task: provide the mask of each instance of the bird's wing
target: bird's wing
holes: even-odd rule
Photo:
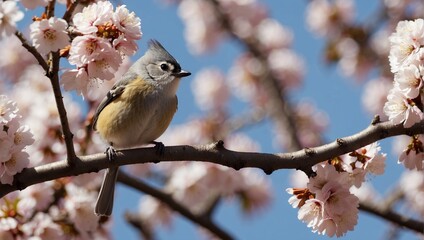
[[[125,88],[125,85],[115,85],[107,94],[103,100],[102,100],[97,109],[93,117],[93,129],[96,130],[96,125],[98,118],[98,117],[101,112],[107,105],[120,96],[123,92]]]

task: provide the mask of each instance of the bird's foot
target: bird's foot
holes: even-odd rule
[[[155,145],[156,151],[156,153],[160,156],[164,155],[165,146],[164,145],[162,142],[153,141],[151,142]]]
[[[106,154],[109,161],[112,162],[114,161],[117,154],[116,155],[116,151],[112,146],[108,146],[105,152],[105,154]]]

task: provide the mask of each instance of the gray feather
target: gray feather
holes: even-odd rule
[[[108,168],[105,173],[102,185],[96,203],[95,210],[95,214],[99,216],[110,216],[112,212],[114,199],[114,193],[115,185],[118,173],[118,167],[114,167],[112,168]]]

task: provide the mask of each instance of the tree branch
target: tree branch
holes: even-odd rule
[[[406,217],[395,212],[390,208],[386,208],[383,206],[370,202],[361,202],[359,206],[359,209],[377,216],[396,224],[396,225],[415,231],[420,233],[424,233],[424,222],[422,222]]]
[[[192,161],[207,162],[218,164],[236,169],[236,170],[249,167],[262,169],[267,174],[271,174],[273,171],[281,169],[296,169],[313,166],[318,163],[353,151],[381,139],[399,135],[411,135],[424,133],[424,120],[409,128],[405,128],[401,125],[394,125],[390,122],[377,123],[368,127],[362,131],[350,136],[338,139],[331,143],[290,153],[279,153],[275,154],[248,152],[237,152],[225,149],[222,141],[213,144],[194,146],[173,146],[165,147],[163,155],[158,156],[155,148],[142,148],[117,151],[116,161],[112,162],[107,159],[106,154],[102,153],[84,156],[75,159],[74,163],[74,167],[68,165],[65,160],[43,165],[36,167],[25,169],[20,173],[16,174],[12,185],[4,184],[0,184],[0,198],[11,192],[17,190],[21,190],[31,185],[68,176],[74,176],[85,173],[94,172],[111,167],[139,163],[146,163],[151,162],[155,163],[164,162]]]
[[[232,239],[234,238],[218,226],[209,218],[195,214],[187,208],[173,199],[171,195],[163,192],[157,189],[138,179],[132,177],[120,170],[117,180],[133,188],[150,195],[156,198],[163,203],[165,203],[171,209],[172,209],[193,222],[203,227],[221,239]]]
[[[15,34],[21,42],[23,47],[29,51],[36,59],[40,65],[44,70],[47,73],[49,70],[49,66],[42,55],[32,46],[31,46],[21,32],[17,31]]]

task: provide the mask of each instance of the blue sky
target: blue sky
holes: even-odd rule
[[[323,64],[321,53],[323,44],[322,40],[314,36],[307,30],[304,18],[306,1],[263,1],[267,5],[271,15],[294,32],[294,50],[305,59],[307,72],[303,87],[290,95],[295,101],[305,99],[312,101],[319,109],[325,111],[328,115],[330,123],[324,138],[329,141],[352,134],[365,128],[371,122],[371,117],[362,109],[361,102],[362,86],[351,79],[347,79],[340,75],[337,69]],[[272,205],[267,209],[249,218],[244,217],[235,202],[222,203],[213,217],[219,224],[238,239],[315,239],[319,236],[312,233],[304,224],[297,220],[297,210],[292,208],[287,202],[289,196],[284,190],[290,186],[288,181],[291,171],[284,170],[275,172],[269,177],[273,184],[274,198]],[[235,57],[241,52],[242,48],[234,41],[225,41],[218,46],[215,52],[201,56],[193,56],[188,52],[183,35],[183,25],[178,17],[176,7],[172,5],[166,6],[157,1],[124,1],[130,10],[135,12],[141,18],[142,24],[143,38],[139,42],[140,50],[134,58],[141,56],[145,49],[147,40],[153,38],[160,40],[163,44],[179,61],[184,69],[190,70],[195,75],[201,68],[213,66],[217,67],[226,72],[231,66]],[[137,233],[127,226],[120,216],[127,210],[136,210],[141,193],[133,192],[120,184],[117,193],[113,233],[116,239],[137,239]],[[353,232],[349,232],[343,239],[383,239],[389,228],[385,221],[361,213],[359,217],[359,223]],[[178,94],[180,108],[171,124],[178,124],[203,113],[194,105],[194,99],[191,92],[190,78],[182,80]],[[159,239],[199,239],[200,235],[191,223],[180,217],[176,217],[172,229],[159,228],[158,235]],[[397,158],[389,155],[387,162],[387,170],[384,176],[372,178],[371,182],[383,194],[388,191],[396,182],[404,167],[396,164]],[[268,121],[252,129],[248,130],[248,134],[261,142],[263,152],[278,152],[282,150],[273,148],[268,134],[271,126]],[[363,19],[373,12],[377,6],[378,1],[357,1],[357,15],[359,19]],[[383,152],[391,153],[390,141],[382,141]],[[248,108],[243,103],[233,102],[231,108]],[[412,234],[402,234],[401,239],[411,238]]]

